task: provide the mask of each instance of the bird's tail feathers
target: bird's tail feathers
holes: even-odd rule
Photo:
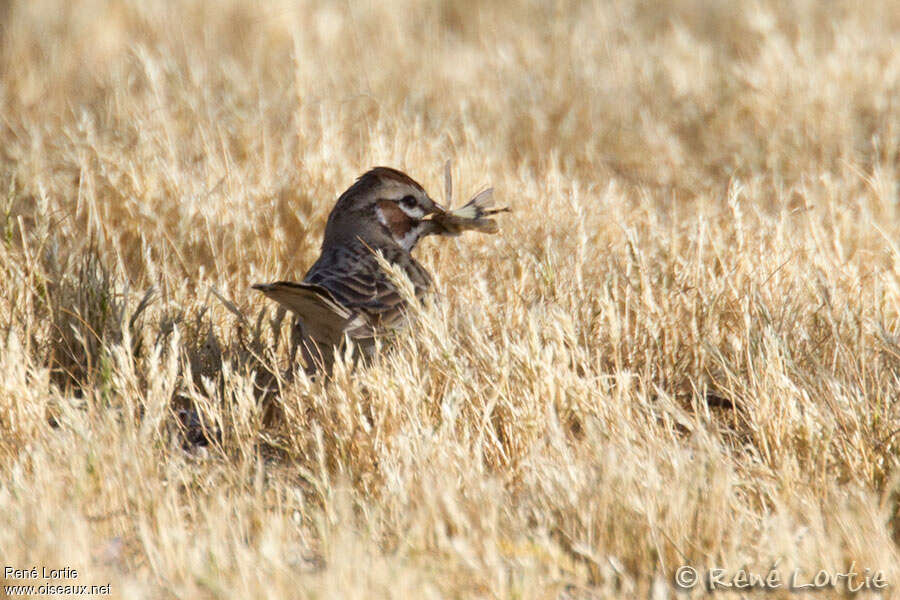
[[[306,332],[319,343],[339,345],[346,333],[354,337],[367,326],[364,317],[348,309],[339,303],[326,288],[311,284],[280,281],[266,284],[256,284],[252,287],[296,314],[302,321]]]

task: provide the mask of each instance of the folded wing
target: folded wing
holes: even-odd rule
[[[349,310],[364,315],[368,328],[351,327],[347,334],[351,337],[367,337],[372,335],[372,329],[382,330],[396,327],[402,324],[405,304],[401,295],[376,260],[371,250],[366,247],[359,247],[353,260],[342,260],[336,256],[330,256],[326,253],[311,269],[304,279],[305,283],[325,288],[337,303]],[[426,270],[406,252],[398,247],[383,249],[384,258],[389,262],[399,266],[410,279],[413,284],[416,297],[422,295],[431,286],[431,279]]]

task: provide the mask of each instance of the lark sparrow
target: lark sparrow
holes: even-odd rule
[[[418,298],[431,287],[431,276],[410,253],[421,238],[433,234],[456,236],[466,229],[496,232],[496,223],[484,217],[499,211],[489,209],[490,189],[483,192],[458,211],[449,212],[432,200],[420,184],[402,172],[388,167],[377,167],[364,174],[339,197],[327,220],[320,255],[300,283],[282,281],[252,286],[297,315],[302,327],[302,347],[308,370],[316,363],[329,371],[334,350],[347,338],[357,343],[370,342],[378,335],[397,327],[403,322],[405,305],[400,293],[376,259],[376,252],[408,276]],[[448,166],[446,181],[448,200],[451,190]]]

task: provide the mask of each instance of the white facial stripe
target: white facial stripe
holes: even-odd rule
[[[396,242],[407,251],[410,251],[421,235],[422,231],[426,225],[424,222],[422,222],[413,227],[403,236],[399,238],[395,238]]]
[[[419,220],[426,214],[424,209],[420,206],[418,204],[413,206],[406,206],[402,202],[397,204],[401,209],[405,213],[410,217],[414,219]]]
[[[376,207],[375,213],[378,220],[383,226],[388,227],[388,222],[384,215],[382,210],[381,207]]]

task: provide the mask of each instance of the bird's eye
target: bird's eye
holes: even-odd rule
[[[411,208],[417,205],[417,201],[414,196],[410,195],[406,195],[400,200],[400,204],[407,207]]]

